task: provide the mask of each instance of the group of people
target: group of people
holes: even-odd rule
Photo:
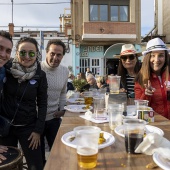
[[[19,39],[16,45],[16,54],[10,58],[11,52],[13,47],[12,38],[8,32],[0,31],[0,62],[1,106],[0,115],[10,120],[11,124],[8,136],[0,136],[0,153],[4,153],[8,149],[4,146],[11,146],[18,147],[18,142],[21,147],[25,157],[29,170],[42,170],[46,161],[45,158],[45,150],[44,137],[46,137],[50,149],[51,149],[59,127],[61,122],[61,116],[63,116],[65,112],[64,108],[66,101],[66,96],[68,73],[68,69],[64,66],[60,65],[62,59],[65,54],[65,45],[62,41],[57,39],[49,40],[46,49],[46,59],[40,63],[39,59],[41,58],[37,41],[33,38],[29,37],[23,37]],[[2,161],[6,158],[1,154],[0,155],[0,160]]]
[[[45,162],[45,147],[44,138],[46,137],[49,148],[51,148],[62,120],[61,118],[65,112],[64,107],[66,103],[66,93],[68,89],[68,76],[71,82],[73,75],[70,75],[68,69],[60,64],[65,54],[66,47],[64,43],[57,39],[49,40],[46,49],[46,58],[43,62],[38,61],[41,57],[39,50],[37,41],[33,38],[29,37],[23,37],[19,39],[16,45],[16,51],[15,56],[10,57],[13,46],[12,37],[8,32],[0,31],[0,86],[1,94],[0,115],[10,120],[11,124],[10,130],[8,135],[4,137],[0,136],[0,162],[6,159],[1,153],[8,151],[6,146],[18,147],[18,142],[22,149],[29,169],[32,170],[39,170],[43,169]],[[123,45],[119,56],[120,60],[118,70],[118,75],[121,76],[121,91],[127,93],[127,96],[132,98],[149,100],[149,106],[153,108],[153,110],[167,118],[170,119],[170,102],[167,98],[167,91],[170,90],[170,64],[169,51],[163,41],[158,38],[150,40],[147,44],[146,49],[143,53],[144,57],[142,65],[140,65],[138,57],[142,55],[141,53],[137,52],[132,44],[127,44]],[[103,76],[99,76],[95,77],[88,69],[84,76],[87,82],[84,88],[105,88],[109,86]]]
[[[159,38],[155,38],[147,42],[146,50],[141,53],[137,52],[132,44],[126,44],[122,46],[121,54],[119,55],[120,59],[118,70],[118,75],[121,76],[121,92],[127,92],[128,97],[134,97],[135,99],[148,100],[149,102],[149,106],[153,108],[154,111],[169,119],[170,119],[170,102],[167,95],[170,90],[170,59],[169,50],[166,46],[164,42]],[[144,58],[141,66],[138,59],[143,53]]]

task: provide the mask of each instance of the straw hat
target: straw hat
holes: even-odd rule
[[[165,50],[169,52],[170,52],[170,49],[168,49],[163,41],[159,38],[155,38],[149,41],[148,42],[146,47],[146,51],[143,51],[142,54],[145,55],[150,52],[152,51]]]
[[[135,54],[139,57],[143,55],[142,54],[141,52],[137,52],[135,48],[132,44],[126,44],[122,45],[122,47],[120,55],[116,55],[119,57],[123,55],[126,55]]]

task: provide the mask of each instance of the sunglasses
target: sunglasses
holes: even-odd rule
[[[27,56],[27,52],[28,54],[28,56],[31,57],[31,58],[36,56],[36,53],[34,51],[30,51],[26,52],[28,51],[22,50],[20,52],[19,50],[19,55],[22,57],[26,57]]]
[[[128,60],[126,59],[133,60],[135,59],[135,55],[131,54],[133,55],[121,56],[120,58],[124,61]]]

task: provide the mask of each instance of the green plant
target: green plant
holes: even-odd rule
[[[74,87],[77,91],[84,90],[82,89],[83,87],[84,86],[88,83],[87,82],[85,79],[74,79],[72,82]]]

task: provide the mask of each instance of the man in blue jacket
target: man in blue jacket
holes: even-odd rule
[[[10,57],[12,50],[13,45],[12,38],[12,37],[8,32],[4,31],[0,31],[0,93],[2,90],[3,84],[5,80],[5,70],[3,66],[5,65],[10,58]]]
[[[8,32],[4,31],[0,31],[0,94],[1,96],[2,89],[3,88],[3,84],[5,81],[5,68],[3,67],[7,62],[10,58],[12,50],[13,45],[12,38],[12,37]],[[5,146],[0,145],[0,163],[2,163],[3,160],[6,160],[6,157],[1,154],[1,153],[6,152],[8,148]],[[1,105],[1,100],[0,101],[0,107]],[[1,99],[1,97],[0,98]]]

